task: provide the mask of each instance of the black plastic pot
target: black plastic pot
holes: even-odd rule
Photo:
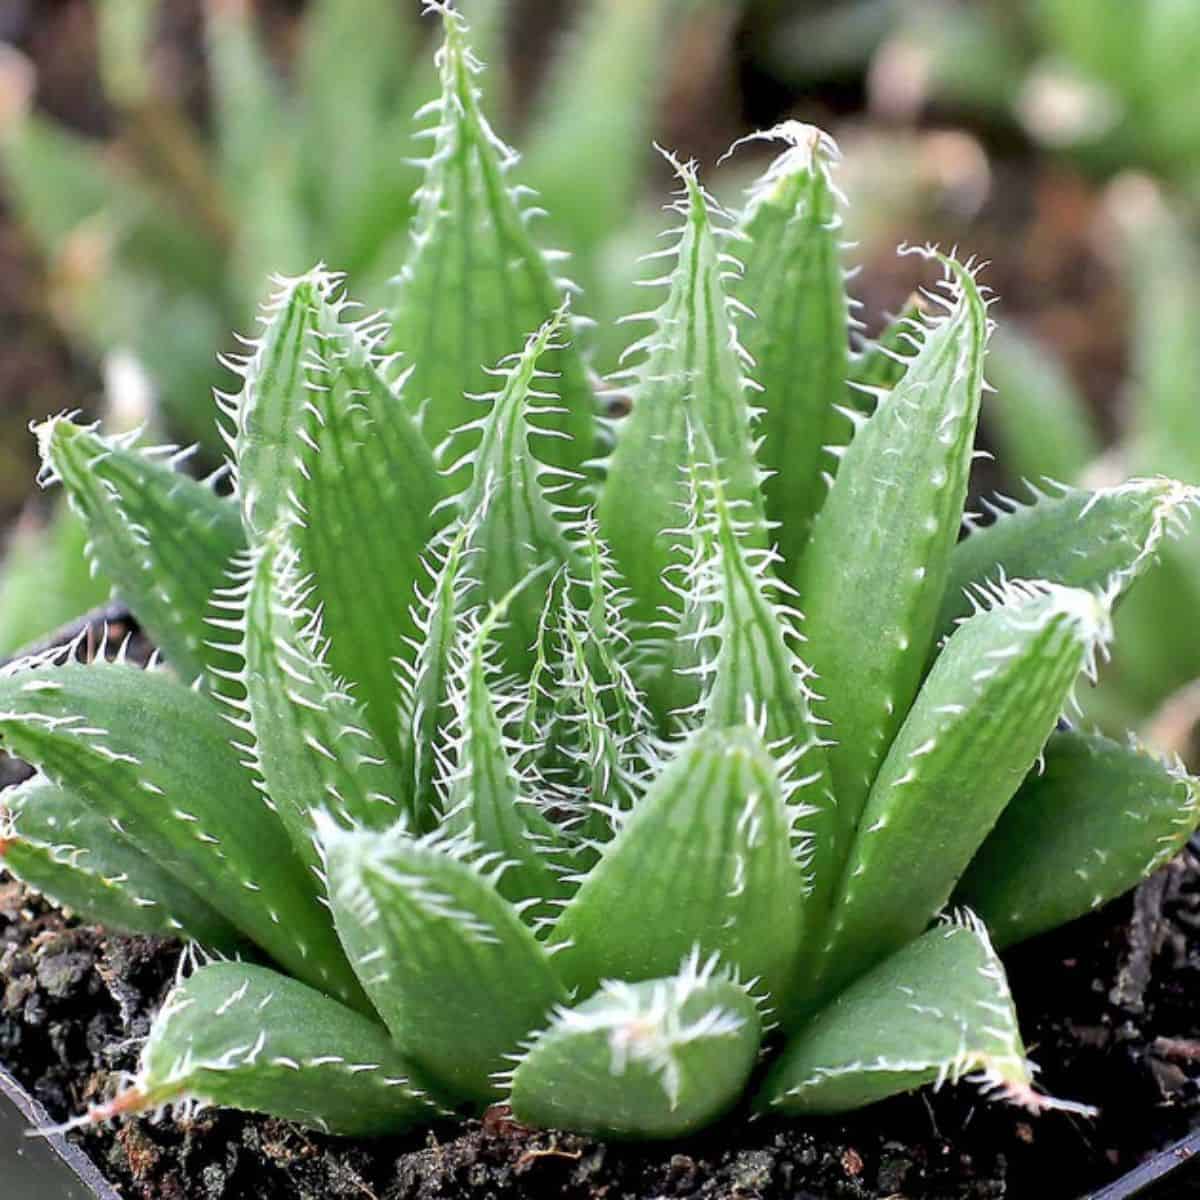
[[[1187,1200],[1192,1200],[1200,1194],[1200,1133],[1194,1133],[1170,1146],[1111,1184],[1088,1195],[1083,1200]]]
[[[118,1194],[104,1179],[97,1168],[86,1155],[60,1135],[29,1136],[30,1131],[48,1127],[54,1123],[48,1113],[0,1066],[0,1178],[6,1200],[120,1200]]]

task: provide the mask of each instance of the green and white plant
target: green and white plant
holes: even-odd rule
[[[989,314],[971,266],[922,250],[945,270],[931,309],[853,357],[830,139],[802,125],[771,131],[785,148],[736,214],[721,210],[683,163],[661,288],[619,376],[600,387],[582,354],[588,332],[529,231],[518,166],[482,116],[463,21],[448,10],[420,215],[390,321],[360,315],[325,268],[282,281],[221,405],[232,464],[231,499],[174,471],[169,457],[58,417],[38,430],[47,479],[61,482],[89,529],[91,558],[118,586],[166,657],[149,671],[63,652],[25,660],[0,673],[0,739],[40,772],[8,795],[3,861],[36,888],[115,927],[184,934],[210,958],[180,982],[154,1023],[135,1079],[87,1120],[178,1105],[217,1104],[276,1114],[342,1135],[375,1135],[507,1099],[518,1119],[614,1136],[667,1137],[699,1128],[739,1103],[764,1052],[772,1062],[750,1098],[759,1109],[788,1114],[840,1112],[919,1085],[966,1077],[1034,1111],[1055,1103],[1035,1089],[996,947],[1056,925],[1127,889],[1175,852],[1200,820],[1196,781],[1134,747],[1056,728],[1077,683],[1110,641],[1110,611],[1195,496],[1171,480],[1141,480],[1089,495],[1048,496],[957,543],[981,398]],[[611,388],[629,399],[631,415],[612,423],[598,416]],[[993,551],[1019,538],[1021,571],[1003,574]]]

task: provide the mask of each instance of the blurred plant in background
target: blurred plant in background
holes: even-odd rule
[[[1017,124],[1042,147],[1070,152],[1078,162],[1105,173],[1135,164],[1193,189],[1200,181],[1200,123],[1190,115],[1200,111],[1200,74],[1196,68],[1200,31],[1200,6],[1192,0],[985,0],[972,4],[948,0],[915,0],[896,9],[900,27],[875,61],[873,84],[884,109],[915,108],[929,103],[966,109],[989,121]]]

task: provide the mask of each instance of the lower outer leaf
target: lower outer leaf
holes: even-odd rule
[[[548,1011],[566,996],[547,955],[515,911],[498,893],[493,880],[461,858],[463,843],[416,841],[404,835],[348,834],[329,828],[323,832],[331,899],[338,930],[362,982],[395,1041],[439,1093],[454,1101],[494,1102],[501,1096],[494,1079],[522,1039],[544,1023]]]
[[[0,825],[7,809],[10,831],[0,838],[0,864],[23,883],[86,918],[120,931],[166,936],[187,936],[214,950],[229,954],[248,952],[248,944],[231,923],[216,912],[198,893],[180,882],[155,860],[115,832],[106,817],[75,794],[39,775],[0,794]]]
[[[740,985],[714,974],[715,958],[700,968],[694,955],[674,977],[633,984],[610,983],[578,1007],[557,1010],[549,1027],[538,1036],[514,1073],[511,1100],[514,1115],[523,1122],[616,1138],[664,1138],[682,1135],[708,1124],[736,1104],[756,1061],[762,1030],[755,1003]]]
[[[231,962],[206,965],[173,990],[155,1020],[132,1088],[90,1115],[93,1120],[175,1104],[217,1105],[289,1119],[326,1133],[358,1137],[391,1135],[436,1115],[438,1110],[411,1081],[411,1069],[379,1025],[291,978],[260,967]]]
[[[976,909],[999,946],[1009,945],[1077,917],[1129,889],[1176,854],[1200,822],[1200,785],[1179,767],[1170,766],[1135,745],[1123,745],[1094,734],[1070,732],[1054,734],[1046,747],[1044,770],[1029,776],[973,860],[955,896]]]
[[[788,1046],[769,1074],[755,1103],[764,1110],[792,1115],[841,1113],[929,1083],[937,1085],[972,1074],[988,1090],[1033,1109],[1057,1104],[1033,1092],[1030,1067],[1026,1060],[1003,968],[980,924],[970,919],[939,925],[879,965],[828,1005]]]
[[[366,1005],[311,878],[295,856],[278,820],[255,790],[229,743],[229,728],[211,701],[161,672],[98,663],[0,672],[0,735],[6,749],[40,767],[50,779],[74,791],[181,881],[204,896],[217,910],[289,972],[356,1005]]]
[[[1096,641],[1108,634],[1108,613],[1100,599],[1078,589],[1011,586],[1005,602],[964,622],[947,644],[901,728],[872,788],[838,894],[824,960],[826,995],[918,935],[950,897],[950,892],[1045,744]]]
[[[1131,479],[1119,486],[1093,491],[1070,488],[1055,496],[1033,491],[1033,504],[1009,504],[1009,511],[997,511],[993,523],[975,530],[955,546],[938,624],[939,636],[950,635],[957,620],[971,613],[972,604],[968,589],[1002,577],[1039,579],[1074,587],[1111,588],[1114,596],[1128,587],[1152,565],[1168,531],[1181,527],[1187,507],[1196,502],[1196,489],[1166,478]]]

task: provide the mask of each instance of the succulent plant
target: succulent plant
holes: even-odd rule
[[[1041,932],[1127,889],[1180,847],[1200,819],[1195,781],[1135,747],[1056,728],[1078,682],[1110,640],[1110,607],[1144,570],[1194,493],[1166,479],[1046,496],[959,541],[990,322],[972,267],[923,250],[945,272],[930,309],[852,356],[831,140],[803,125],[770,131],[784,148],[737,213],[723,211],[684,163],[658,304],[617,377],[600,386],[584,358],[587,330],[527,228],[518,168],[481,113],[463,21],[448,10],[420,216],[390,322],[358,312],[325,268],[282,280],[220,406],[231,451],[232,497],[174,471],[172,456],[58,417],[38,429],[46,479],[60,481],[89,529],[89,556],[118,586],[166,657],[149,670],[61,651],[24,660],[0,673],[0,739],[40,772],[8,795],[3,860],[33,886],[116,927],[185,934],[205,952],[157,1016],[134,1081],[87,1120],[174,1105],[217,1104],[273,1113],[343,1135],[373,1135],[507,1099],[519,1119],[615,1136],[666,1137],[699,1128],[741,1100],[785,1115],[837,1111],[963,1075],[1035,1111],[1054,1102],[1034,1089],[997,946]],[[622,420],[601,418],[611,390],[632,405]]]

